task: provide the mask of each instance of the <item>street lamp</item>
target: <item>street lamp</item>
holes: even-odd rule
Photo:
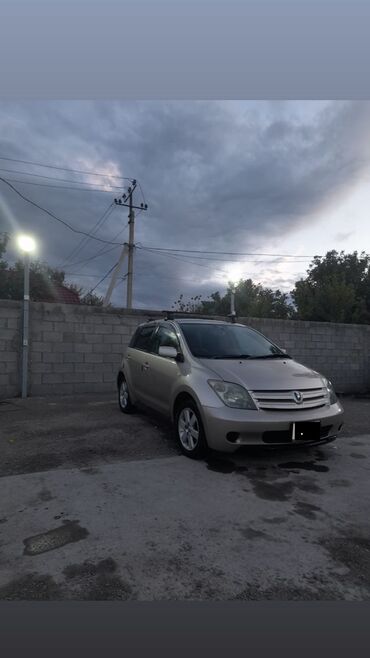
[[[243,264],[240,262],[234,262],[227,265],[226,270],[227,279],[230,292],[230,312],[228,317],[230,318],[231,322],[236,323],[237,314],[235,308],[235,295],[237,286],[241,279],[243,275]]]
[[[236,322],[235,300],[235,285],[233,282],[230,289],[230,314],[231,322],[234,323]]]
[[[28,235],[23,234],[18,236],[17,241],[18,246],[24,257],[24,282],[23,305],[23,321],[22,344],[22,383],[21,392],[22,398],[27,398],[28,364],[29,340],[29,282],[30,260],[30,254],[35,251],[36,243],[32,237]]]
[[[21,251],[27,254],[31,253],[35,251],[36,245],[35,241],[32,236],[22,234],[18,236],[17,241],[18,246]]]

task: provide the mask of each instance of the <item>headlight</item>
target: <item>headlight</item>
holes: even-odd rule
[[[332,383],[328,379],[324,378],[324,384],[329,394],[329,401],[330,405],[335,404],[337,401],[337,397]]]
[[[220,380],[207,380],[210,386],[226,406],[235,408],[244,409],[256,410],[257,408],[247,390],[238,384],[227,382]]]

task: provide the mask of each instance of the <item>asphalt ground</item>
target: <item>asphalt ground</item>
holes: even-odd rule
[[[333,599],[362,600],[370,598],[370,399],[344,398],[345,427],[337,441],[318,448],[252,449],[236,455],[210,454],[206,461],[195,462],[180,455],[173,439],[171,425],[156,414],[143,410],[127,417],[119,411],[114,395],[20,399],[0,403],[0,599],[64,599],[185,600],[290,600]]]

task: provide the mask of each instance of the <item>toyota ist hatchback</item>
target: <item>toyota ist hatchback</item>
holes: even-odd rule
[[[193,458],[203,457],[208,448],[221,451],[232,452],[243,446],[260,445],[306,445],[324,443],[335,439],[343,424],[343,409],[329,380],[319,373],[297,362],[258,331],[241,324],[222,321],[179,318],[175,320],[155,320],[139,325],[130,342],[122,361],[117,380],[119,405],[123,413],[131,413],[136,403],[142,403],[166,415],[173,420],[177,440],[182,453]]]

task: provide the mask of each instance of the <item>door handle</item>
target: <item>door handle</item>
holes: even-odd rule
[[[148,363],[144,363],[141,367],[142,371],[147,371],[149,368],[150,367]]]

